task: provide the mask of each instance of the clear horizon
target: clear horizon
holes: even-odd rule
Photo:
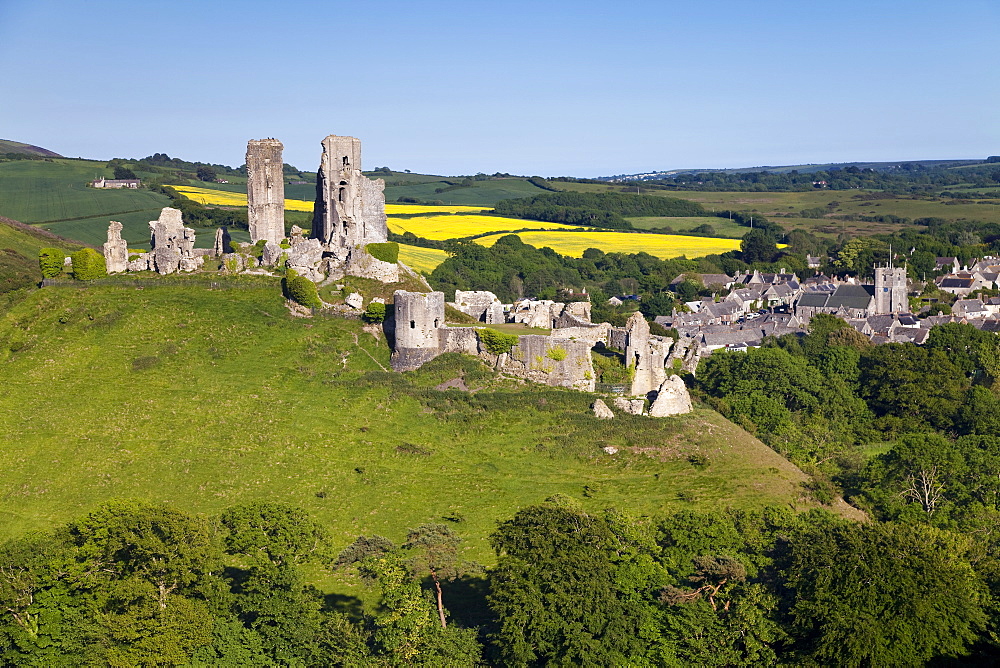
[[[284,161],[311,172],[318,166],[320,140],[329,133],[361,137],[365,166],[445,175],[504,172],[529,175],[590,177],[681,169],[978,158],[1000,153],[1000,127],[993,115],[1000,97],[993,57],[1000,7],[980,0],[949,3],[849,0],[834,6],[807,6],[788,1],[681,3],[631,2],[613,6],[590,2],[476,4],[440,1],[361,3],[303,1],[283,8],[263,1],[104,3],[99,8],[63,0],[8,0],[0,5],[0,61],[7,93],[0,107],[0,137],[41,146],[74,158],[140,158],[160,151],[186,160],[242,165],[247,140],[271,136],[285,143]]]

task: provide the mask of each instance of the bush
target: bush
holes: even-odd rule
[[[518,336],[511,334],[507,334],[494,329],[484,328],[477,331],[480,340],[488,352],[495,355],[505,354],[510,352],[514,345],[518,344]]]
[[[102,254],[90,248],[84,248],[71,255],[74,279],[88,281],[107,276],[105,260]]]
[[[61,274],[63,270],[65,258],[65,254],[62,250],[55,248],[42,248],[39,252],[39,265],[43,278],[52,278]]]
[[[371,302],[366,309],[362,317],[365,322],[372,323],[380,323],[384,321],[386,316],[386,306],[384,303],[376,302]]]
[[[548,350],[546,354],[549,358],[555,361],[560,361],[564,360],[567,356],[567,351],[563,348],[559,347],[555,347]]]
[[[316,286],[313,282],[302,276],[297,275],[294,271],[289,271],[290,275],[284,279],[286,296],[298,303],[309,308],[322,308],[322,303],[319,298]]]
[[[394,264],[398,262],[399,246],[396,242],[386,242],[384,243],[370,243],[366,245],[365,249],[371,256],[381,261]]]

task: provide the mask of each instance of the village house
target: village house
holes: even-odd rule
[[[141,184],[141,179],[107,179],[101,178],[91,182],[91,186],[95,188],[114,189],[126,188],[133,189],[138,189]]]

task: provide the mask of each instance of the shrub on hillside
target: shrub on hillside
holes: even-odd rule
[[[297,274],[294,270],[288,270],[287,276],[283,279],[285,296],[304,306],[311,308],[322,308],[322,303],[319,298],[316,286],[313,282],[306,278]]]
[[[480,340],[488,352],[495,355],[505,354],[510,352],[514,345],[518,344],[518,338],[516,335],[504,333],[493,329],[486,328],[477,330]]]
[[[87,281],[107,276],[105,260],[102,254],[90,248],[84,248],[71,255],[74,279]]]
[[[372,324],[376,323],[380,323],[384,321],[386,316],[386,306],[384,303],[376,302],[371,302],[366,309],[362,317],[367,322]]]
[[[63,270],[65,258],[65,254],[61,249],[51,248],[42,248],[39,252],[39,264],[43,278],[52,278],[61,274]]]
[[[366,245],[365,249],[371,256],[381,261],[394,264],[398,262],[399,246],[396,242],[386,242],[384,243],[370,243]]]

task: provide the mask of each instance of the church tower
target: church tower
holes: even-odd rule
[[[905,267],[893,267],[890,262],[890,267],[879,267],[875,269],[875,314],[888,314],[910,311],[907,297],[907,279]]]

